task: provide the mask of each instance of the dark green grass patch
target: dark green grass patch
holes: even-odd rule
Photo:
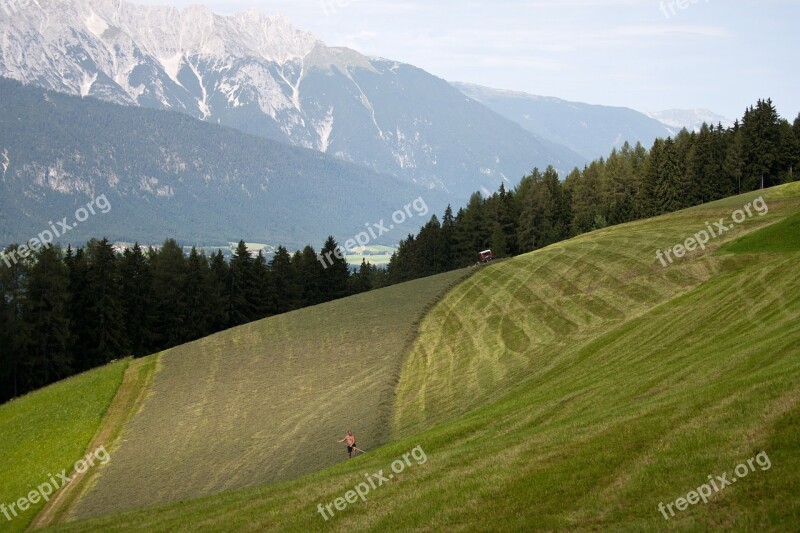
[[[742,237],[720,248],[720,252],[739,254],[776,253],[786,253],[800,251],[800,212],[776,223]]]

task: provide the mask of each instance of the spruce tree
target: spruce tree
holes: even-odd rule
[[[723,180],[720,192],[720,198],[735,194],[740,194],[742,191],[742,180],[744,171],[743,148],[742,149],[743,136],[739,130],[738,121],[730,133],[722,169]]]
[[[30,266],[27,270],[26,283],[27,303],[24,318],[28,330],[34,333],[29,339],[24,354],[22,366],[33,388],[38,388],[71,375],[72,368],[71,355],[68,349],[70,339],[67,312],[69,297],[67,290],[69,273],[63,261],[61,248],[53,246],[41,248],[33,254]]]
[[[70,326],[71,350],[71,357],[75,370],[79,372],[95,367],[93,356],[95,348],[95,333],[93,325],[93,303],[90,290],[89,275],[89,265],[85,249],[80,247],[73,255],[71,248],[68,248],[65,258],[69,279],[68,283],[69,303],[67,312]]]
[[[252,271],[252,281],[253,285],[251,293],[251,302],[255,315],[253,319],[259,319],[264,318],[272,314],[271,310],[273,306],[272,297],[273,299],[271,284],[272,286],[271,274],[266,259],[260,250],[253,262]]]
[[[125,349],[128,343],[125,336],[124,314],[121,295],[121,279],[119,274],[116,255],[111,244],[105,238],[100,241],[91,241],[87,247],[88,273],[88,297],[90,302],[89,319],[91,331],[90,361],[92,366],[102,365],[112,360],[126,356]],[[80,319],[86,320],[87,316]]]
[[[158,350],[176,346],[187,341],[190,337],[187,327],[188,300],[185,290],[187,277],[186,268],[186,263],[182,247],[173,239],[167,239],[158,251],[151,255],[150,263],[152,268],[152,274],[151,311],[155,316],[153,329],[158,339]]]
[[[543,182],[549,189],[554,203],[551,224],[553,230],[548,240],[548,245],[565,239],[569,236],[569,227],[571,219],[571,209],[570,200],[564,189],[563,185],[559,178],[557,171],[550,165],[543,176]]]
[[[321,286],[322,297],[324,301],[329,301],[344,297],[347,293],[349,274],[349,268],[343,254],[344,250],[340,248],[333,236],[329,236],[325,242],[320,252],[320,257],[324,259],[325,266],[321,274]]]
[[[579,234],[597,229],[596,224],[597,217],[602,216],[602,209],[600,185],[600,166],[597,161],[584,168],[582,174],[577,168],[566,178],[565,185],[571,192],[573,216],[571,222],[571,228],[572,234]]]
[[[643,194],[639,209],[645,216],[656,216],[662,214],[660,210],[661,208],[658,201],[660,177],[659,173],[664,155],[664,151],[665,141],[659,138],[655,140],[645,164],[645,170],[643,182]]]
[[[400,241],[397,249],[393,254],[390,260],[387,274],[389,283],[394,284],[405,282],[419,277],[416,244],[416,240],[413,235],[409,235],[406,239]]]
[[[480,192],[475,192],[471,196],[466,207],[459,211],[455,235],[456,245],[460,264],[471,264],[476,262],[479,252],[491,246],[491,238],[492,226],[488,222],[486,210],[486,202]]]
[[[745,113],[742,124],[742,141],[744,165],[744,190],[750,190],[769,187],[780,183],[778,163],[780,159],[781,147],[780,119],[772,101],[768,100],[758,100],[757,105],[748,109]]]
[[[491,238],[493,251],[497,257],[504,257],[517,254],[519,249],[516,239],[516,222],[519,216],[516,209],[516,205],[513,192],[507,192],[502,182],[498,191],[491,199],[492,205],[491,211],[493,219],[494,225]]]
[[[209,307],[211,311],[209,322],[209,326],[213,332],[221,331],[227,328],[229,323],[227,300],[228,288],[230,284],[230,268],[221,250],[219,250],[211,256],[210,265],[210,284],[208,293],[209,303]]]
[[[213,285],[213,279],[207,258],[193,246],[186,261],[186,267],[185,283],[183,290],[186,305],[185,334],[184,342],[186,342],[204,337],[213,332],[212,325],[214,310],[212,306],[214,302],[210,295]]]
[[[0,295],[3,299],[0,303],[0,309],[3,313],[3,321],[5,329],[0,340],[0,373],[6,386],[1,394],[4,400],[17,397],[29,391],[30,387],[25,381],[21,366],[23,354],[32,336],[28,325],[24,320],[24,311],[27,306],[27,297],[24,286],[27,264],[26,259],[16,262],[0,262]],[[18,245],[13,245],[6,248],[5,252],[9,255],[18,249]]]
[[[244,242],[240,241],[230,263],[230,284],[227,296],[228,300],[227,304],[229,320],[229,326],[232,327],[247,323],[257,318],[257,310],[253,294],[258,290],[255,281],[253,266],[254,261]]]
[[[550,187],[544,181],[544,177],[539,174],[527,195],[520,216],[518,227],[518,241],[523,253],[545,246],[548,236],[553,234],[552,221],[555,217],[555,202],[552,196]]]
[[[416,239],[416,253],[414,258],[416,263],[413,268],[416,277],[423,277],[442,272],[441,240],[441,226],[436,215],[432,215],[431,219],[420,230]]]
[[[685,181],[688,186],[687,196],[689,205],[697,205],[709,202],[714,199],[714,192],[717,176],[721,173],[721,169],[717,168],[714,152],[714,143],[713,132],[705,123],[698,134],[694,145],[689,149],[684,166],[686,175]]]
[[[655,214],[659,215],[675,211],[682,208],[682,193],[681,188],[683,184],[682,174],[675,145],[672,139],[668,138],[664,143],[662,155],[659,161],[656,170],[655,196],[654,200],[655,208]]]
[[[325,301],[322,287],[324,271],[323,265],[320,262],[316,252],[312,246],[308,245],[301,251],[294,255],[293,263],[296,267],[297,276],[302,286],[302,307],[319,304]]]
[[[777,160],[775,171],[777,175],[774,184],[786,183],[794,181],[794,176],[795,168],[800,160],[800,150],[798,150],[798,144],[792,126],[788,121],[781,119],[779,125],[779,135]]]
[[[373,269],[369,263],[364,259],[363,258],[357,274],[353,278],[353,293],[356,294],[367,292],[372,290],[373,276]]]
[[[141,357],[152,353],[156,339],[153,332],[152,285],[152,279],[149,261],[137,242],[132,249],[126,249],[120,261],[120,269],[122,288],[122,297],[125,328],[128,347],[134,357]]]
[[[292,258],[285,247],[279,246],[269,266],[271,275],[271,285],[272,289],[270,302],[272,314],[278,314],[287,312],[297,308],[299,295],[298,286],[298,281],[295,276],[295,272],[292,266]]]
[[[443,216],[441,226],[441,266],[444,271],[448,271],[457,267],[455,233],[455,218],[451,206],[448,204]]]

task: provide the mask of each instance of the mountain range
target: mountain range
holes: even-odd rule
[[[84,244],[88,238],[106,236],[115,241],[158,243],[171,236],[186,244],[221,245],[244,238],[247,242],[282,244],[296,250],[309,243],[318,248],[326,236],[332,234],[342,243],[377,223],[384,229],[374,229],[370,243],[394,243],[426,222],[433,212],[441,212],[446,204],[445,194],[313,151],[203,122],[183,114],[108,103],[96,99],[71,96],[0,78],[0,93],[4,101],[0,109],[0,244],[27,242],[63,219],[74,228],[57,240],[64,244]],[[80,208],[102,196],[111,207],[90,217],[76,214]],[[400,209],[404,216],[391,217]]]
[[[222,17],[203,7],[176,8],[135,5],[121,0],[39,0],[11,2],[0,9],[0,75],[31,86],[27,90],[6,81],[0,85],[3,101],[42,109],[5,108],[0,148],[4,211],[0,217],[0,241],[25,239],[49,217],[73,207],[82,195],[98,194],[109,186],[136,223],[116,225],[104,220],[102,232],[126,241],[177,236],[208,243],[240,238],[298,245],[322,240],[329,233],[350,232],[372,219],[379,220],[423,193],[436,213],[448,203],[462,206],[473,191],[492,192],[503,182],[511,188],[534,167],[553,166],[563,174],[628,142],[649,146],[656,137],[672,134],[675,129],[632,109],[590,105],[464,84],[453,84],[406,63],[363,55],[351,49],[327,46],[312,34],[295,28],[287,18],[253,11]],[[659,117],[670,125],[701,118],[672,111]],[[221,213],[215,202],[235,213],[208,223],[201,213]],[[77,100],[57,98],[56,92],[74,96]],[[151,110],[151,114],[134,114],[136,108]],[[55,92],[31,91],[33,85]],[[110,130],[109,123],[125,130]]]
[[[0,75],[73,95],[91,96],[115,103],[179,111],[211,123],[230,126],[249,133],[311,149],[417,183],[449,192],[457,200],[464,200],[477,189],[494,190],[504,181],[515,182],[535,166],[553,165],[563,172],[585,163],[585,158],[564,146],[544,140],[468,98],[445,81],[413,66],[386,59],[367,57],[347,48],[328,47],[310,33],[295,29],[287,18],[252,11],[220,17],[203,7],[176,8],[133,5],[120,0],[38,0],[10,15],[0,12]]]
[[[628,108],[594,105],[512,91],[489,88],[465,83],[452,84],[469,97],[485,105],[494,111],[520,124],[527,130],[542,138],[568,147],[589,160],[607,156],[612,149],[619,148],[627,141],[633,144],[640,142],[648,149],[656,138],[669,136],[671,132],[664,124],[637,111]]]

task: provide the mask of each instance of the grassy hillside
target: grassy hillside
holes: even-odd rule
[[[483,270],[452,292],[427,316],[421,327],[423,333],[415,344],[402,375],[393,426],[395,436],[409,435],[504,396],[518,382],[551,374],[561,355],[575,350],[582,345],[695,288],[726,271],[725,258],[709,253],[724,243],[743,236],[756,229],[781,221],[794,205],[769,200],[769,212],[761,217],[751,208],[753,215],[740,225],[732,223],[731,214],[760,195],[749,194],[651,220],[640,221],[586,235]],[[718,239],[711,239],[706,248],[665,267],[656,257],[656,251],[668,249],[712,225],[722,218],[734,228]],[[778,240],[785,246],[796,234],[796,216],[763,234],[744,238],[763,245]]]
[[[0,407],[0,503],[6,506],[28,496],[31,491],[48,482],[50,473],[55,475],[63,469],[69,474],[75,462],[84,455],[120,385],[128,361],[121,361],[74,377],[11,402]],[[10,521],[0,513],[0,531],[24,531],[45,503],[41,500],[24,511],[15,516],[9,510]]]
[[[450,287],[469,273],[459,271],[381,290],[271,318],[234,329],[161,353],[159,367],[140,413],[125,428],[124,438],[108,467],[98,475],[91,490],[75,504],[71,517],[86,517],[287,479],[329,467],[347,458],[342,445],[335,442],[349,429],[355,431],[360,448],[370,450],[388,440],[391,402],[403,360],[425,311]]]
[[[424,320],[399,381],[392,429],[397,440],[356,460],[292,481],[62,526],[67,531],[144,529],[149,531],[290,530],[419,530],[622,529],[626,530],[736,528],[795,530],[800,526],[800,425],[800,251],[795,247],[761,247],[765,239],[782,242],[773,232],[790,232],[800,208],[800,183],[764,192],[770,211],[731,230],[704,252],[693,253],[666,268],[656,263],[655,250],[672,247],[755,197],[746,195],[664,217],[604,230],[482,270],[439,302]],[[389,469],[393,461],[419,444],[429,460],[408,469],[325,522],[316,505],[330,503],[364,480],[364,474]],[[745,479],[666,520],[658,504],[671,504],[716,476],[732,477],[735,467],[764,452],[770,468],[756,464]],[[195,465],[210,477],[221,470],[204,461]],[[731,251],[719,253],[717,246],[741,238]]]

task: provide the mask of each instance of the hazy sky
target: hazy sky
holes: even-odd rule
[[[351,47],[363,53],[410,63],[448,80],[461,81],[597,104],[626,106],[647,112],[672,108],[706,108],[731,118],[740,117],[746,107],[760,98],[771,97],[784,117],[793,120],[800,110],[800,39],[797,24],[800,19],[800,0],[490,0],[267,0],[134,0],[138,3],[177,5],[204,4],[222,15],[254,7],[270,14],[286,14],[298,28],[311,31],[329,45]]]

